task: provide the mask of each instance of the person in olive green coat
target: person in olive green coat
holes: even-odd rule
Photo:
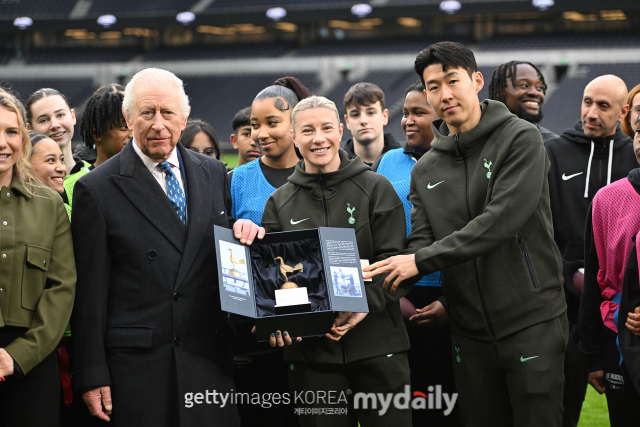
[[[59,416],[60,389],[56,347],[66,328],[74,302],[76,272],[69,220],[62,199],[53,190],[37,184],[29,160],[31,147],[24,123],[23,109],[16,99],[0,89],[0,425],[57,425]]]

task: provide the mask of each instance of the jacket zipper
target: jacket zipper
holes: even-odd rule
[[[533,290],[539,290],[540,288],[532,261],[528,254],[527,246],[522,235],[517,233],[517,239],[527,271],[527,275],[531,286]]]
[[[328,211],[326,197],[323,183],[323,179],[322,174],[318,174],[318,178],[320,185],[322,201],[323,208],[325,221],[324,223],[327,228],[329,226],[328,215]],[[341,363],[343,364],[347,363],[346,351],[341,340],[339,343],[341,354]]]
[[[468,167],[466,159],[462,154],[459,148],[459,134],[455,134],[454,138],[457,158],[458,157],[462,158],[465,171],[465,183],[466,193],[465,191],[467,213],[468,215],[468,220],[471,221],[472,217],[470,206],[469,193],[469,184]],[[484,317],[491,335],[492,345],[495,346],[497,341],[495,335],[488,313],[487,307],[480,287],[478,271],[476,261],[474,260],[476,283],[480,298]]]
[[[324,222],[325,227],[329,227],[328,214],[327,203],[324,188],[322,174],[318,174],[319,183],[320,183],[322,201],[325,221]]]

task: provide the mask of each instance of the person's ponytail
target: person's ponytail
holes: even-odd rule
[[[297,78],[290,76],[286,76],[276,80],[273,84],[275,86],[282,86],[289,89],[297,96],[298,102],[313,95],[311,93]]]

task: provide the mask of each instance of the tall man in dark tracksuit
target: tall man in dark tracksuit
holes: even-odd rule
[[[561,136],[544,143],[550,159],[549,183],[550,197],[554,226],[554,238],[562,255],[564,284],[570,330],[570,337],[565,356],[564,427],[577,427],[586,391],[588,371],[587,360],[578,347],[578,314],[582,289],[582,269],[584,265],[584,232],[588,209],[597,191],[601,188],[628,175],[630,171],[638,166],[633,153],[633,140],[619,129],[618,124],[624,119],[629,107],[627,103],[627,87],[619,77],[609,75],[598,77],[587,85],[584,91],[581,110],[581,118],[573,128],[567,129]]]
[[[389,271],[385,282],[393,287],[409,277],[441,271],[443,292],[450,305],[455,377],[463,426],[560,426],[562,421],[563,362],[568,334],[560,255],[553,238],[547,174],[549,163],[539,131],[533,125],[512,115],[502,103],[490,100],[479,103],[477,95],[484,83],[471,51],[459,43],[443,42],[429,46],[416,57],[415,69],[425,84],[427,99],[441,119],[432,123],[435,138],[430,149],[413,168],[410,190],[412,230],[405,253],[376,263],[365,269],[365,278]]]

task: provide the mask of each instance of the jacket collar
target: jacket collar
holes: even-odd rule
[[[27,190],[24,183],[16,176],[14,174],[10,188],[16,193],[21,195],[27,199],[31,199],[33,197],[33,193],[36,189],[39,186],[37,185],[26,184],[32,189],[31,192]]]
[[[456,158],[463,157],[474,151],[480,141],[486,138],[498,127],[511,118],[516,118],[502,102],[491,100],[486,100],[480,103],[482,114],[479,123],[471,130],[457,134],[458,140],[458,147],[456,147],[455,136],[450,134],[447,124],[441,119],[432,122],[432,128],[434,135],[434,139],[431,144],[433,149],[446,152],[452,157]]]

